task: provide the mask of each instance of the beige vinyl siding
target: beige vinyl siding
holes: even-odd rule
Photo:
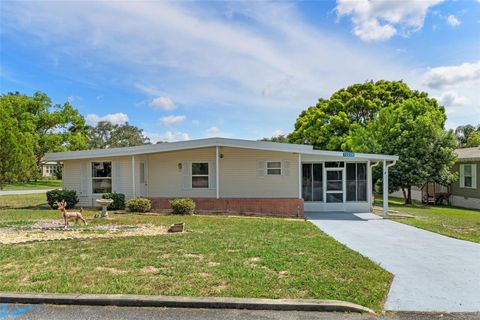
[[[216,197],[216,192],[215,188],[185,188],[184,183],[186,166],[191,165],[191,162],[213,162],[213,167],[209,171],[210,177],[215,169],[214,163],[215,159],[215,148],[201,148],[196,149],[181,151],[160,153],[147,156],[148,166],[148,195],[151,197]],[[179,169],[179,164],[182,164],[182,170]]]
[[[246,149],[221,147],[219,152],[224,156],[220,160],[219,165],[220,177],[219,181],[220,187],[220,197],[233,198],[249,197],[256,198],[298,198],[298,154],[282,152],[276,152]],[[282,175],[262,175],[257,172],[258,161],[282,161],[282,168],[285,161],[289,161],[289,175],[285,176],[285,170],[283,170]]]
[[[79,199],[78,206],[84,206],[88,207],[92,206],[96,206],[95,199],[101,198],[101,195],[96,194],[92,194],[91,167],[91,162],[100,161],[111,161],[113,165],[112,180],[112,191],[117,192],[124,193],[127,198],[132,198],[131,165],[131,157],[113,157],[111,158],[85,159],[83,160],[68,160],[64,161],[64,170],[62,178],[62,188],[69,190],[75,190]],[[85,173],[86,177],[83,179],[87,184],[86,193],[82,194],[82,164],[87,169]]]

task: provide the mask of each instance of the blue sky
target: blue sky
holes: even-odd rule
[[[170,141],[217,136],[254,139],[290,132],[299,113],[322,97],[326,98],[339,89],[354,83],[372,79],[404,80],[412,88],[426,91],[446,106],[448,118],[447,127],[452,128],[462,124],[480,124],[480,1],[402,0],[339,0],[335,1],[220,2],[100,1],[0,1],[0,92],[18,91],[29,94],[39,90],[47,93],[55,103],[71,102],[92,123],[104,119],[117,123],[127,121],[143,129],[153,141],[160,139]]]

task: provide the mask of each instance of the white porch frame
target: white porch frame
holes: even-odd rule
[[[396,164],[396,160],[392,161],[391,163],[387,165],[387,160],[383,160],[383,210],[383,215],[386,216],[388,215],[388,197],[389,193],[388,184],[388,168]]]
[[[219,153],[219,148],[220,147],[216,146],[216,156],[215,160],[216,180],[216,199],[218,199],[220,198],[219,179],[219,158],[220,160]]]

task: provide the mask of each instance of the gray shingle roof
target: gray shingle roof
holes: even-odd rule
[[[480,161],[480,147],[474,147],[472,148],[466,148],[456,149],[455,152],[457,153],[459,161],[460,160],[468,160],[479,159]]]

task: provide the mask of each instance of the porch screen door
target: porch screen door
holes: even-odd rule
[[[326,203],[343,203],[344,187],[344,168],[325,168],[326,174]]]

